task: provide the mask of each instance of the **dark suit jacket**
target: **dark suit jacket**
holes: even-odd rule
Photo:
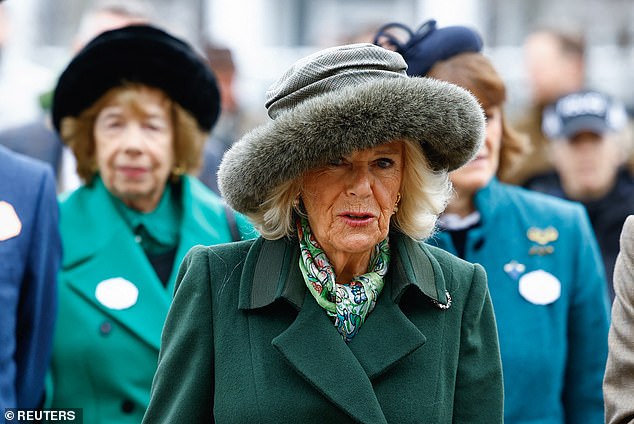
[[[33,408],[38,406],[42,398],[44,386],[44,379],[50,356],[57,301],[56,291],[57,275],[61,259],[61,247],[58,229],[58,206],[55,189],[55,181],[49,167],[40,162],[12,152],[0,145],[0,410],[10,407]]]
[[[175,297],[163,331],[159,366],[154,380],[150,404],[143,423],[200,423],[204,422],[267,423],[475,423],[502,423],[503,396],[501,366],[495,321],[482,267],[465,262],[439,249],[419,243],[401,235],[396,235],[391,239],[392,257],[384,288],[374,309],[350,344],[345,343],[324,311],[307,290],[298,266],[299,250],[296,240],[250,241],[212,247],[195,247],[181,265]],[[437,306],[448,304],[451,295],[451,305],[447,310]]]

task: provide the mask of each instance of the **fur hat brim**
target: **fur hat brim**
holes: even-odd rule
[[[71,61],[59,78],[54,92],[52,108],[52,118],[55,128],[60,132],[61,120],[68,116],[77,116],[84,110],[89,107],[110,89],[121,85],[125,82],[136,82],[163,90],[170,98],[192,114],[203,131],[209,132],[216,121],[220,111],[220,94],[214,75],[203,58],[187,43],[157,28],[147,25],[133,25],[102,33],[86,45]]]
[[[256,212],[268,197],[272,189],[334,159],[346,156],[357,150],[367,149],[393,140],[408,139],[418,142],[431,167],[435,170],[454,170],[469,161],[478,151],[484,139],[485,127],[484,114],[476,99],[464,89],[452,84],[428,78],[403,76],[399,78],[382,78],[356,86],[334,91],[306,100],[296,107],[248,133],[225,154],[218,173],[220,191],[232,208],[243,213]]]

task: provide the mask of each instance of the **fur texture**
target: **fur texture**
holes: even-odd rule
[[[477,153],[484,139],[485,127],[484,115],[476,99],[465,90],[455,85],[427,78],[383,78],[310,98],[287,112],[248,133],[225,154],[219,170],[219,187],[228,204],[241,213],[255,212],[267,198],[272,188],[299,176],[308,170],[358,150],[366,149],[397,139],[410,139],[418,141],[434,170],[454,170],[468,161]]]
[[[157,28],[145,25],[135,25],[105,32],[98,36],[85,46],[72,60],[60,76],[53,96],[52,115],[54,126],[59,132],[61,121],[65,116],[77,116],[84,110],[89,107],[111,88],[121,85],[124,81],[137,82],[161,89],[172,99],[193,115],[201,129],[207,132],[211,130],[220,112],[220,94],[213,74],[202,57],[197,54],[188,44]]]

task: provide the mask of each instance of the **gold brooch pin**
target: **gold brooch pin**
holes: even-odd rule
[[[547,255],[552,254],[555,250],[553,246],[532,246],[529,250],[529,255],[536,255],[543,256]]]
[[[542,246],[546,245],[549,243],[557,240],[559,235],[557,229],[551,226],[543,229],[535,227],[528,228],[527,235],[528,239]]]
[[[526,268],[524,264],[520,263],[515,260],[513,260],[508,263],[504,265],[503,269],[513,280],[517,280],[519,277],[521,275],[525,272]]]

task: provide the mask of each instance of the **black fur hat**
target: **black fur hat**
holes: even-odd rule
[[[298,61],[267,92],[267,108],[272,120],[248,133],[225,154],[218,173],[220,190],[230,206],[243,213],[256,212],[267,198],[273,188],[331,160],[346,156],[356,150],[366,149],[397,139],[408,139],[417,141],[433,169],[447,171],[456,169],[472,158],[478,151],[484,139],[485,127],[484,115],[478,101],[467,91],[453,84],[423,77],[407,77],[406,64],[401,55],[378,46],[364,43],[326,49]]]
[[[146,25],[133,25],[105,32],[93,39],[75,56],[60,76],[54,92],[52,111],[53,124],[59,133],[62,118],[69,116],[77,116],[84,110],[89,107],[111,88],[121,85],[124,81],[140,83],[163,90],[170,98],[192,114],[201,129],[206,132],[211,130],[220,112],[220,96],[214,75],[204,60],[190,45],[160,29]]]

